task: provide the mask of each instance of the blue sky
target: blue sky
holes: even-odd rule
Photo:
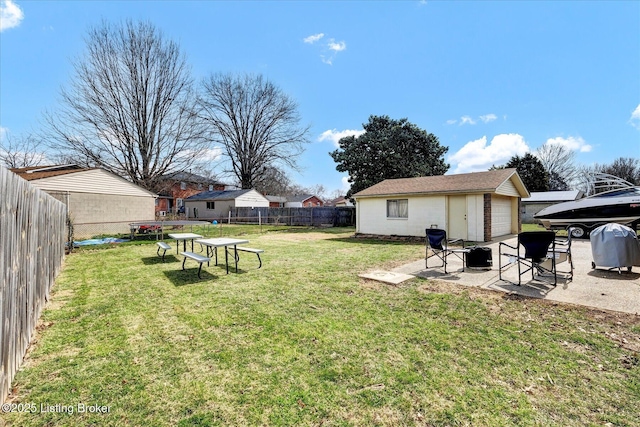
[[[575,149],[578,164],[608,163],[621,156],[640,158],[640,2],[636,1],[495,1],[350,1],[260,1],[50,1],[0,0],[3,15],[0,37],[0,134],[18,135],[39,129],[42,112],[56,109],[60,87],[68,84],[74,72],[70,61],[83,55],[86,30],[101,21],[148,20],[182,47],[197,81],[214,72],[238,72],[261,73],[298,101],[303,123],[311,125],[310,143],[300,161],[302,172],[291,172],[291,180],[305,186],[323,184],[329,191],[346,188],[346,174],[338,173],[328,152],[335,149],[338,137],[358,132],[371,114],[403,118],[436,135],[449,150],[445,158],[451,165],[449,173],[474,171],[505,163],[513,155],[535,150],[548,140]]]

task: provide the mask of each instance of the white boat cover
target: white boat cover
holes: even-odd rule
[[[605,267],[628,267],[640,265],[640,242],[637,240],[635,231],[627,226],[615,223],[609,223],[594,229],[590,234],[590,238],[593,260],[596,266]]]

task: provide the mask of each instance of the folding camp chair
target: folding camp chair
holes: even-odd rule
[[[462,271],[464,271],[465,261],[465,254],[469,252],[469,250],[464,248],[464,239],[456,239],[448,240],[445,229],[430,228],[426,230],[426,244],[425,267],[429,269],[428,262],[428,258],[436,257],[441,260],[441,265],[435,267],[444,267],[444,272],[447,273],[447,258],[449,254],[453,254],[463,261]],[[461,243],[462,248],[448,248],[451,243]],[[433,253],[429,256],[429,250]]]
[[[521,285],[521,276],[530,270],[534,281],[536,271],[540,279],[546,275],[553,275],[553,286],[557,284],[556,258],[554,254],[555,250],[555,233],[552,231],[532,231],[518,233],[517,246],[512,246],[503,242],[499,242],[499,277],[502,281],[502,271],[511,264],[516,262],[518,266],[518,285]],[[507,256],[510,262],[503,266],[502,264],[502,256]],[[521,245],[524,249],[524,254],[521,253]],[[506,248],[507,252],[503,252]]]

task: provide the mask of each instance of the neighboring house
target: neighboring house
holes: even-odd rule
[[[230,210],[236,207],[269,207],[269,200],[257,191],[252,189],[246,189],[244,190],[220,191],[208,191],[199,193],[184,200],[187,216],[189,218],[219,219],[227,217]]]
[[[267,195],[265,196],[269,201],[269,207],[280,208],[284,207],[287,200],[286,197],[281,196],[277,196]]]
[[[284,207],[313,207],[324,206],[324,202],[319,198],[314,195],[306,194],[304,195],[300,195],[288,196]]]
[[[522,206],[521,210],[523,223],[534,223],[536,222],[533,217],[536,213],[545,208],[558,203],[569,201],[573,201],[584,197],[584,193],[580,190],[571,190],[567,191],[531,192],[531,197],[522,199]]]
[[[530,196],[520,177],[515,169],[501,169],[485,172],[385,180],[355,194],[357,218],[357,233],[364,234],[410,236],[425,236],[425,229],[430,227],[446,229],[449,238],[461,238],[471,241],[489,241],[497,237],[519,232],[521,228],[519,203],[521,198]]]
[[[354,206],[352,202],[348,199],[346,199],[343,195],[339,197],[325,203],[325,206],[346,207],[350,207]]]
[[[84,238],[100,234],[129,233],[129,222],[155,220],[155,212],[154,208],[156,195],[116,175],[99,168],[82,168],[76,165],[64,165],[44,166],[10,169],[15,173],[36,187],[48,193],[68,206],[69,215],[74,225],[74,234],[76,238]]]
[[[168,175],[164,178],[156,207],[156,214],[162,216],[168,213],[182,213],[182,209],[184,199],[204,191],[223,191],[227,189],[225,184],[221,183],[216,180],[187,172],[181,172],[173,175]]]

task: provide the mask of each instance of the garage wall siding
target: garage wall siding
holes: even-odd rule
[[[500,185],[496,190],[496,194],[501,195],[515,197],[520,197],[520,194],[517,189],[513,183],[511,179],[509,179]]]
[[[233,200],[218,200],[214,201],[215,210],[207,210],[207,201],[202,200],[196,201],[192,201],[184,200],[185,207],[188,211],[187,214],[188,218],[195,218],[194,212],[194,208],[197,209],[197,218],[208,219],[214,219],[227,218],[229,212],[231,208],[235,207]]]
[[[95,169],[91,170],[78,172],[30,181],[32,185],[46,191],[68,191],[74,193],[85,193],[148,197],[153,198],[153,194],[134,184],[104,170],[100,169]]]
[[[374,198],[359,199],[357,205],[358,218],[357,227],[358,233],[368,234],[414,236],[424,236],[426,228],[434,225],[440,228],[446,228],[446,196],[413,197],[398,196],[396,197]],[[394,199],[408,199],[408,218],[404,219],[395,218],[387,219],[387,200]]]
[[[494,195],[492,199],[491,234],[492,238],[493,238],[509,234],[512,232],[512,223],[513,213],[512,198],[498,196]],[[516,219],[517,217],[517,211],[516,213]]]
[[[252,190],[236,198],[235,203],[235,207],[269,207],[269,200],[256,191]]]

